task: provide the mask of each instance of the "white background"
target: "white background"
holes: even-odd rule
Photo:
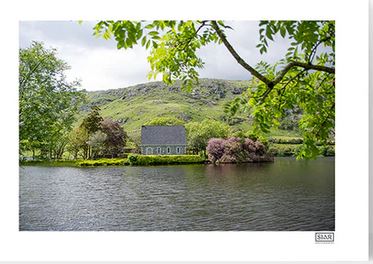
[[[1,4],[0,69],[1,79],[1,145],[0,158],[2,166],[0,177],[0,261],[67,261],[71,260],[102,261],[124,260],[133,261],[189,261],[194,260],[227,261],[264,260],[268,261],[285,260],[368,260],[368,1],[342,1],[322,0],[302,1],[296,0],[226,1],[222,2],[196,0],[182,1],[80,1],[65,0],[60,2],[54,1],[14,1]],[[100,19],[178,19],[182,18],[199,19],[250,20],[271,19],[329,19],[336,20],[336,88],[336,228],[334,244],[314,244],[314,232],[18,232],[18,109],[18,20],[88,20]]]

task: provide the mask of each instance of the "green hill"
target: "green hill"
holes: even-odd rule
[[[250,119],[248,114],[241,114],[227,121],[227,116],[224,112],[224,105],[246,90],[248,86],[248,81],[236,81],[212,79],[200,79],[199,84],[193,88],[191,92],[187,92],[181,91],[180,83],[176,83],[170,86],[168,86],[161,82],[151,82],[123,88],[102,91],[88,92],[88,103],[82,107],[82,115],[89,111],[91,106],[95,105],[101,107],[101,113],[103,117],[110,117],[120,123],[131,138],[139,139],[141,126],[145,123],[157,117],[176,117],[186,122],[195,121],[200,121],[207,118],[216,120],[225,121],[230,124],[233,130],[242,129],[247,131],[250,127]],[[297,136],[297,132],[280,130],[275,133],[277,135],[290,135]]]

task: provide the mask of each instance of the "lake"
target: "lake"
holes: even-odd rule
[[[335,193],[334,158],[322,158],[306,161],[298,161],[292,158],[276,158],[274,163],[251,164],[195,165],[132,167],[128,166],[117,167],[78,168],[25,166],[20,168],[19,230],[53,230],[57,231],[100,230],[108,231],[147,230],[166,230],[170,231],[187,230],[209,231],[216,230],[261,231],[331,231],[335,229]]]

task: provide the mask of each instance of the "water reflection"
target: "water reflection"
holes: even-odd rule
[[[334,230],[334,158],[326,158],[310,161],[298,161],[288,158],[281,158],[272,163],[254,164],[198,165],[147,167],[79,168],[57,168],[25,167],[20,169],[20,230],[206,230]]]

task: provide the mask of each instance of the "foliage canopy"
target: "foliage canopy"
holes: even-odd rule
[[[66,63],[57,57],[57,53],[55,49],[47,49],[41,42],[33,42],[31,46],[27,48],[19,50],[19,127],[20,149],[21,155],[27,150],[35,151],[40,149],[41,155],[45,158],[61,158],[64,149],[67,143],[68,132],[70,131],[80,104],[84,99],[84,95],[76,89],[79,85],[79,81],[69,82],[66,80],[65,71],[70,68]]]
[[[271,127],[278,126],[280,119],[284,117],[289,109],[300,108],[303,114],[300,122],[300,129],[304,138],[303,146],[297,157],[306,158],[314,157],[321,153],[318,145],[324,145],[334,136],[335,94],[335,21],[260,21],[259,26],[259,42],[257,47],[262,54],[268,51],[270,42],[277,36],[290,39],[290,44],[286,56],[278,62],[272,65],[262,61],[253,66],[248,63],[241,57],[230,43],[225,33],[232,28],[223,21],[206,20],[190,21],[161,20],[151,21],[99,21],[94,28],[94,33],[98,36],[108,39],[114,36],[118,49],[128,49],[140,44],[150,51],[149,61],[151,68],[148,78],[154,78],[161,73],[164,83],[171,84],[175,80],[181,80],[185,88],[190,90],[193,83],[198,81],[198,70],[204,66],[204,62],[197,54],[198,49],[213,42],[223,44],[238,63],[254,77],[252,86],[248,87],[248,91],[238,100],[233,101],[227,109],[233,114],[241,107],[251,109],[254,122],[254,130],[260,133],[267,133]]]
[[[203,151],[205,151],[208,143],[209,139],[214,138],[227,138],[230,132],[230,127],[226,124],[222,122],[218,121],[205,119],[201,122],[191,122],[186,124],[185,126],[187,134],[187,140],[189,149],[196,153]]]
[[[80,150],[84,159],[101,157],[103,156],[112,158],[122,156],[124,152],[124,147],[126,143],[128,136],[118,122],[114,121],[109,118],[103,118],[100,113],[100,107],[94,106],[88,114],[82,121],[79,127],[76,128],[71,134],[71,143],[73,144],[72,149],[78,154]]]

